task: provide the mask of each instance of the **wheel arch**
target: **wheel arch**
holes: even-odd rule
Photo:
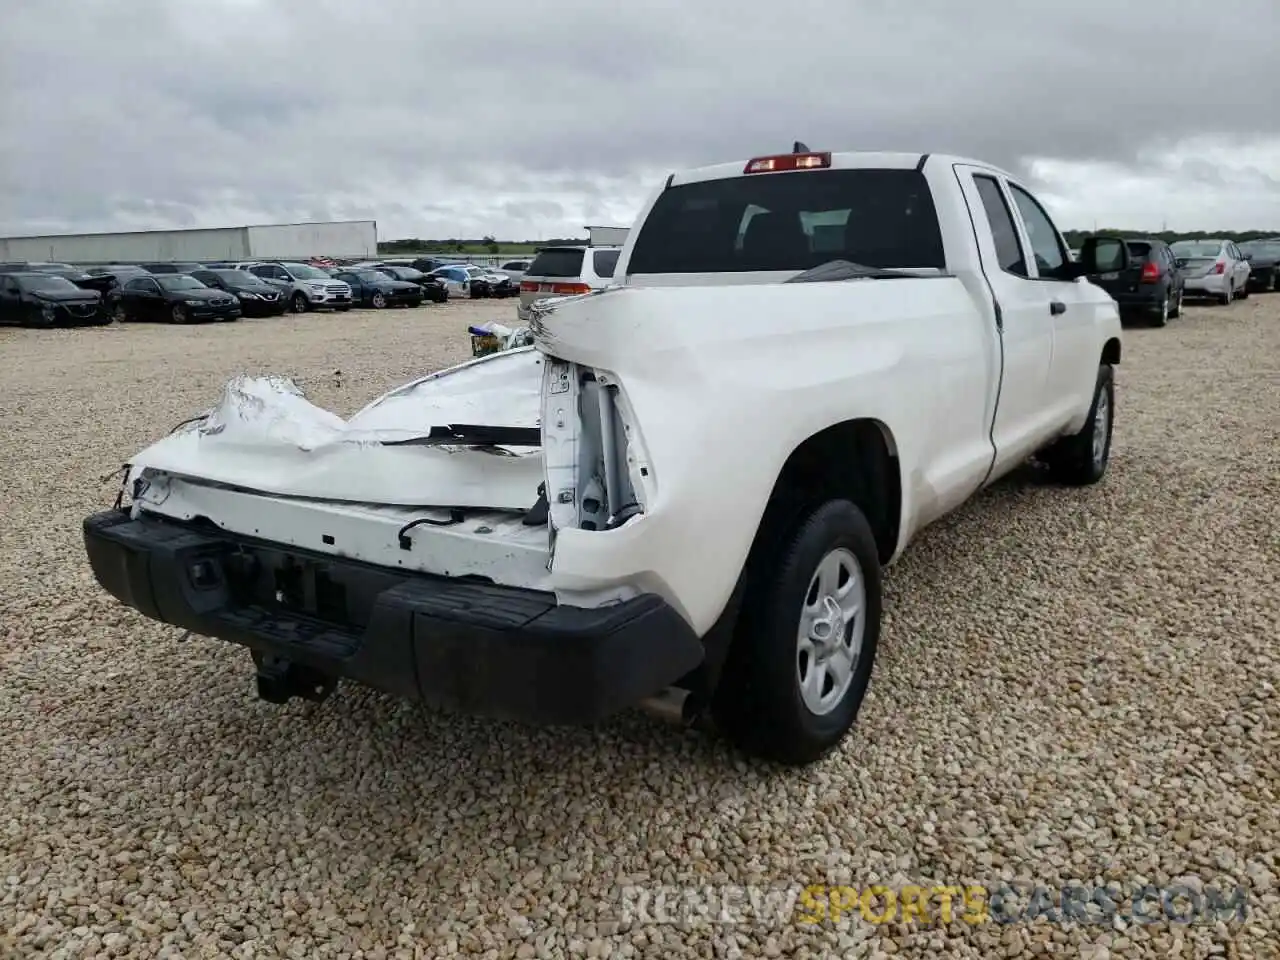
[[[858,506],[871,526],[881,564],[886,564],[895,554],[902,526],[903,488],[897,441],[888,425],[874,418],[855,418],[835,423],[810,435],[791,451],[776,477],[735,588],[719,619],[703,638],[707,652],[702,664],[677,684],[709,698],[715,690],[737,632],[738,615],[752,579],[752,571],[779,549],[779,542],[805,513],[828,499],[848,499]]]
[[[1119,365],[1121,361],[1121,343],[1118,337],[1111,337],[1106,342],[1103,347],[1101,355],[1101,363],[1115,365]]]

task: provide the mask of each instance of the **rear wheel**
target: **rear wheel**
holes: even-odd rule
[[[1229,286],[1225,293],[1218,295],[1218,300],[1221,305],[1229,305],[1234,298],[1234,290]]]
[[[1153,322],[1156,327],[1165,327],[1171,315],[1170,294],[1163,298],[1159,306],[1153,319]]]
[[[790,766],[815,762],[840,743],[852,726],[868,688],[878,640],[881,606],[881,574],[877,549],[869,523],[857,506],[846,500],[830,500],[800,514],[798,520],[779,540],[779,550],[762,551],[747,571],[748,583],[738,629],[712,707],[718,724],[743,750]]]
[[[1169,313],[1169,318],[1181,318],[1183,311],[1183,307],[1184,291],[1178,290],[1175,295],[1174,304]]]

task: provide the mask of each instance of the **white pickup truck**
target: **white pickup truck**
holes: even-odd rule
[[[1108,468],[1121,337],[1117,305],[1085,276],[1127,267],[1123,243],[1095,237],[1075,262],[1043,206],[1008,173],[975,161],[936,155],[796,152],[672,174],[645,206],[618,261],[616,287],[538,305],[530,330],[534,344],[489,355],[397,388],[346,421],[313,405],[286,379],[236,378],[211,410],[133,457],[116,508],[85,519],[84,536],[94,574],[107,591],[151,618],[251,648],[262,698],[325,697],[341,677],[459,711],[545,723],[589,723],[636,704],[686,720],[707,715],[746,750],[787,763],[813,762],[846,736],[867,690],[881,622],[882,571],[922,528],[1033,456],[1064,484],[1096,483]]]

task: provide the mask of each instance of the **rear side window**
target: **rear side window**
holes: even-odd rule
[[[1011,212],[996,180],[990,176],[976,175],[974,181],[982,201],[988,224],[992,233],[1000,270],[1022,277],[1028,276],[1025,259]]]
[[[581,249],[562,248],[544,250],[538,254],[532,262],[527,272],[530,276],[541,277],[574,278],[581,276],[585,252]]]
[[[857,169],[794,172],[735,177],[671,187],[660,195],[636,238],[628,268],[632,274],[665,274],[803,271],[839,258],[879,268],[910,267],[945,268],[942,239],[930,190],[923,174],[913,169]]]
[[[592,252],[594,273],[600,278],[612,278],[620,254],[620,250],[601,250]]]

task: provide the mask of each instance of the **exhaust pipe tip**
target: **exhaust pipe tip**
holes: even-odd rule
[[[649,715],[672,724],[687,726],[692,724],[702,710],[699,700],[688,690],[676,687],[669,687],[659,693],[640,701],[638,706]]]

